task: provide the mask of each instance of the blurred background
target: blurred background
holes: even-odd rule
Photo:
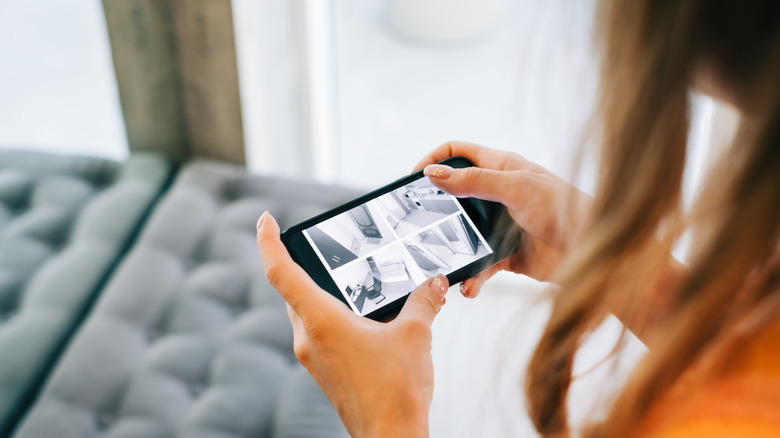
[[[598,56],[593,29],[594,0],[575,2],[528,0],[426,0],[418,2],[406,0],[232,0],[247,167],[251,170],[372,188],[406,173],[429,150],[447,140],[464,140],[519,153],[565,177],[571,174],[574,153],[582,144],[594,108],[598,78]],[[42,1],[33,2],[7,1],[0,5],[0,145],[93,155],[122,160],[129,152],[102,5],[98,0]],[[703,99],[694,106],[699,130],[707,131],[711,103]]]
[[[593,23],[596,1],[494,0],[232,0],[232,10],[245,162],[251,172],[371,189],[400,177],[430,150],[446,140],[464,140],[519,153],[569,180],[581,147],[598,136],[587,135],[596,103],[599,58]],[[0,147],[104,157],[121,161],[129,156],[128,137],[103,7],[99,0],[42,0],[34,1],[0,1]],[[539,301],[548,286],[512,276],[500,276],[477,301],[467,302],[454,292],[435,326],[434,351],[437,381],[431,428],[434,436],[471,436],[529,432],[519,392],[520,372],[544,321],[546,306]],[[716,108],[709,99],[694,95],[691,151],[685,196],[690,197],[712,150]],[[572,401],[575,421],[590,414],[588,401],[604,376],[620,374],[605,368],[577,381]],[[600,341],[587,346],[577,367],[581,372],[593,367],[609,350],[621,327],[614,319],[605,326]],[[590,192],[595,172],[587,157],[575,183]],[[643,348],[633,341],[637,357]]]
[[[465,140],[519,152],[557,172],[569,172],[571,151],[578,147],[593,108],[598,71],[592,28],[593,1],[551,2],[532,0],[461,0],[457,2],[385,0],[352,1],[233,0],[233,8],[247,164],[251,170],[299,176],[370,188],[394,179],[408,171],[429,150],[447,140]],[[98,0],[44,1],[34,2],[11,1],[0,4],[0,53],[4,59],[0,68],[0,144],[122,159],[129,154],[102,4]]]

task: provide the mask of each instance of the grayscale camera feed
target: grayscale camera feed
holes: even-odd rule
[[[456,199],[435,186],[426,177],[395,190],[375,200],[381,207],[387,221],[399,237],[404,237],[460,211],[460,206]]]
[[[353,304],[358,314],[363,315],[370,313],[383,305],[394,301],[406,295],[415,288],[418,283],[424,281],[426,277],[414,276],[411,271],[415,264],[414,260],[405,252],[402,244],[395,244],[381,249],[365,259],[358,260],[333,272],[334,280],[344,294]]]
[[[410,293],[417,285],[439,273],[448,274],[493,252],[453,196],[447,194],[433,185],[428,178],[424,177],[342,214],[338,215],[304,231],[305,236],[329,272],[337,286],[357,314],[366,315]]]
[[[440,273],[445,274],[463,267],[475,260],[483,257],[491,252],[463,214],[458,215],[425,230],[404,241],[405,246],[420,269],[424,271],[426,277],[432,277]]]
[[[378,211],[378,205],[369,202],[332,218],[307,230],[312,241],[327,262],[330,269],[335,269],[397,239],[395,235],[385,221],[375,219],[384,211]]]

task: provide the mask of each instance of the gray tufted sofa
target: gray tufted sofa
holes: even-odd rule
[[[130,242],[137,227],[166,182],[171,168],[164,159],[150,155],[138,155],[122,164],[96,158],[70,157],[41,153],[2,150],[0,154],[0,436],[5,436],[33,398],[43,378],[125,248]]]
[[[37,400],[13,436],[20,438],[74,437],[341,437],[347,435],[331,405],[292,354],[292,336],[283,301],[265,280],[255,241],[255,223],[263,210],[273,211],[283,228],[358,195],[350,190],[248,175],[238,168],[211,162],[197,162],[184,168],[150,217],[134,245],[104,288],[96,304],[61,358]]]

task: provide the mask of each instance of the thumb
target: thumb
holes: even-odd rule
[[[429,325],[432,323],[434,318],[441,308],[449,285],[447,278],[443,274],[438,274],[437,276],[424,282],[415,289],[409,296],[396,320],[413,319],[423,322]]]
[[[436,186],[457,197],[473,197],[490,201],[500,202],[507,199],[507,192],[511,187],[513,172],[507,171],[501,171],[477,167],[455,168],[441,164],[433,164],[425,167],[424,172]]]

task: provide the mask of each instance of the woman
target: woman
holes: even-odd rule
[[[436,149],[419,164],[439,187],[458,196],[474,196],[504,203],[525,232],[523,247],[513,256],[460,285],[463,295],[475,298],[485,280],[502,269],[557,283],[550,319],[528,367],[525,386],[529,415],[543,436],[569,436],[566,402],[575,351],[611,311],[651,349],[608,410],[606,417],[578,433],[595,437],[780,436],[780,3],[774,1],[698,0],[676,1],[640,0],[604,1],[600,13],[604,52],[600,113],[602,140],[598,189],[592,200],[545,170],[516,155],[461,143],[448,143]],[[269,279],[289,304],[297,355],[330,398],[352,436],[428,436],[427,418],[433,385],[429,326],[445,300],[447,279],[439,276],[417,287],[396,319],[384,325],[358,317],[315,284],[288,256],[278,237],[278,225],[265,213],[258,222],[258,243]],[[688,91],[692,86],[741,110],[741,126],[731,148],[714,169],[691,213],[683,216],[680,197],[688,127]],[[694,232],[694,251],[687,267],[680,265],[668,254],[685,229]],[[432,164],[453,154],[470,158],[478,168],[458,170]]]

